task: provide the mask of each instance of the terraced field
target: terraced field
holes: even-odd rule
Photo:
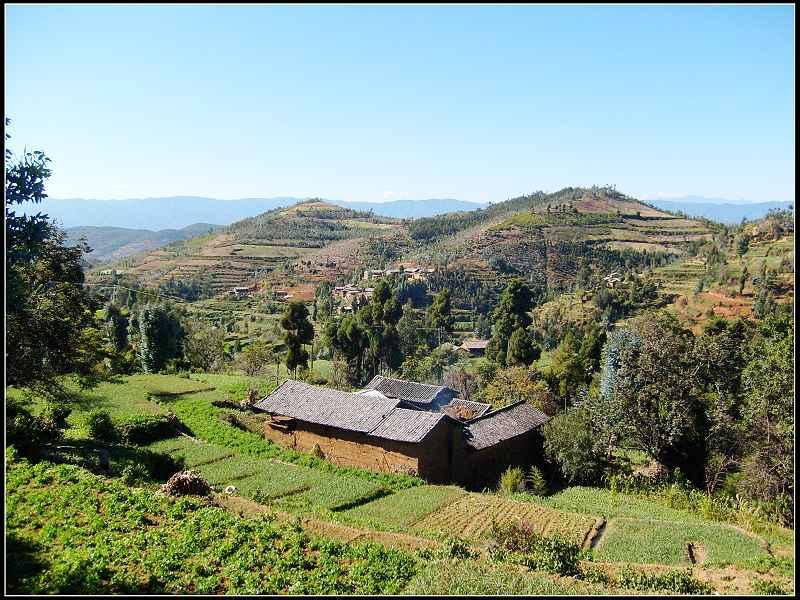
[[[413,529],[422,532],[439,532],[471,539],[479,539],[487,535],[494,521],[500,524],[517,521],[525,521],[533,526],[534,531],[542,535],[560,535],[582,546],[596,522],[596,517],[560,511],[529,502],[521,502],[496,496],[471,493],[422,519],[414,525]]]

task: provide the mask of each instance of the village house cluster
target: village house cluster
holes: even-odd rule
[[[293,380],[286,381],[253,407],[269,416],[264,432],[267,438],[284,446],[306,452],[321,452],[326,459],[339,465],[365,468],[377,471],[411,473],[434,483],[452,482],[474,488],[493,484],[502,472],[511,465],[527,467],[541,456],[541,426],[549,420],[548,416],[523,400],[492,411],[490,405],[461,399],[455,390],[447,387],[376,376],[359,392],[347,392],[316,386]]]

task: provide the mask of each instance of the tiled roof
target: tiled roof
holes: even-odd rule
[[[370,435],[392,440],[408,442],[419,442],[444,418],[444,414],[401,408],[394,408],[376,428],[371,431]]]
[[[369,390],[358,393],[343,392],[315,386],[292,380],[288,380],[265,398],[256,404],[255,408],[269,413],[292,417],[299,420],[367,434],[385,439],[407,442],[419,442],[444,418],[444,414],[397,408],[401,400],[388,398],[376,390]]]
[[[471,418],[472,419],[478,418],[484,414],[490,409],[491,405],[472,401],[455,398],[448,404],[441,408],[442,412],[453,418],[458,418],[458,408],[465,409],[474,413]]]
[[[374,429],[397,404],[399,400],[371,395],[357,394],[319,387],[292,380],[288,380],[254,406],[266,412],[278,414],[313,423],[366,433]]]
[[[404,400],[423,405],[431,403],[442,391],[448,389],[443,386],[439,386],[389,378],[377,375],[367,384],[366,389],[373,389],[378,391],[390,398],[395,398]]]
[[[476,450],[480,450],[528,432],[540,426],[550,419],[547,415],[522,400],[521,402],[499,409],[467,422],[464,432],[467,440],[467,444]]]
[[[461,347],[468,350],[471,349],[486,349],[489,343],[489,340],[467,340],[462,343]]]

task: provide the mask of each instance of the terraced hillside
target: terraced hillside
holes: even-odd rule
[[[117,264],[103,265],[103,270],[117,266],[123,268],[126,277],[148,285],[157,285],[170,280],[208,282],[215,292],[225,291],[235,286],[249,285],[263,279],[272,271],[281,270],[281,276],[273,279],[284,287],[293,282],[287,279],[287,266],[309,255],[313,258],[325,256],[325,264],[336,266],[337,251],[341,255],[341,248],[358,248],[356,241],[389,236],[403,228],[400,221],[340,207],[320,201],[310,200],[287,208],[276,209],[236,223],[220,231],[176,243]],[[95,279],[99,277],[99,269],[92,273]]]
[[[704,222],[680,217],[661,211],[609,188],[568,188],[552,194],[536,193],[492,205],[486,208],[405,222],[358,212],[313,200],[246,219],[220,231],[166,247],[126,263],[127,276],[152,285],[174,280],[209,282],[214,292],[257,282],[289,291],[296,298],[310,299],[318,282],[348,280],[365,269],[403,263],[437,267],[445,275],[432,277],[432,289],[452,288],[456,305],[467,309],[478,288],[495,295],[508,277],[520,274],[556,292],[571,290],[577,274],[584,264],[601,276],[621,268],[650,266],[682,256],[690,243],[711,239],[712,233]]]

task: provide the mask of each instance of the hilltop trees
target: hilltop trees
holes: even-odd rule
[[[303,348],[303,344],[310,344],[314,337],[314,329],[312,324],[308,321],[309,313],[307,308],[302,301],[292,301],[288,305],[281,319],[280,323],[285,332],[283,338],[287,349],[285,360],[286,367],[296,378],[298,367],[308,368],[309,353]]]

